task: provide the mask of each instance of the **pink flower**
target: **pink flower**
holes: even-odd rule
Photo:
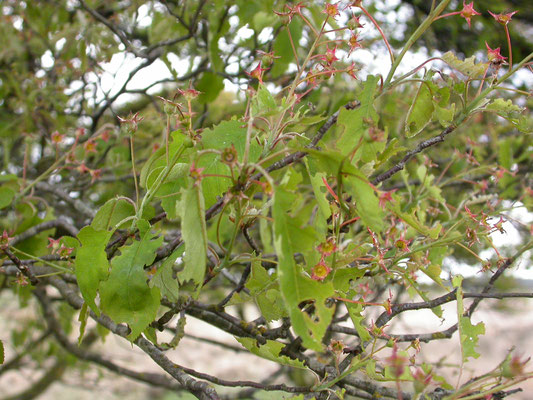
[[[500,47],[493,49],[491,49],[489,45],[485,42],[487,49],[487,56],[490,63],[495,65],[499,65],[506,62],[507,57],[503,57],[500,52]]]
[[[56,131],[52,133],[51,138],[52,142],[56,145],[60,144],[63,140],[64,139],[64,135],[60,134],[58,131]]]
[[[261,66],[261,62],[259,62],[255,69],[254,68],[251,72],[247,72],[245,71],[246,74],[252,78],[257,79],[262,85],[263,81],[262,80],[263,72],[269,69],[270,68],[262,68]]]
[[[86,153],[95,153],[97,152],[96,147],[97,146],[95,141],[92,139],[90,139],[85,142],[84,147]]]
[[[178,89],[179,94],[183,96],[187,101],[191,101],[197,98],[202,92],[199,91],[194,89],[191,84],[190,84],[188,89],[184,90]]]
[[[359,48],[362,48],[362,45],[360,44],[358,34],[354,33],[353,33],[348,40],[348,44],[350,45],[350,49],[349,54],[350,54],[355,50]]]
[[[329,67],[334,61],[338,61],[339,60],[336,56],[335,52],[336,52],[337,47],[336,46],[332,49],[329,49],[329,47],[327,47],[326,53],[322,55],[319,56],[320,59],[326,62]]]
[[[330,17],[334,18],[340,14],[338,10],[338,4],[335,4],[327,3],[323,11],[321,12],[326,14]]]
[[[460,14],[463,18],[465,18],[470,28],[471,26],[471,19],[472,17],[477,15],[481,15],[480,13],[476,11],[473,7],[473,1],[467,5],[465,1],[463,1],[463,8]]]
[[[502,25],[506,25],[512,20],[512,16],[518,12],[519,11],[514,11],[510,13],[503,14],[495,14],[490,11],[488,11],[495,20]]]
[[[320,262],[313,267],[311,271],[311,278],[314,280],[318,281],[322,281],[328,276],[332,269],[323,262]]]

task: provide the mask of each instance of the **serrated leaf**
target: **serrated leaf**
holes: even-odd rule
[[[258,90],[253,99],[252,106],[252,111],[253,115],[264,115],[276,110],[277,106],[276,102],[274,98],[266,86],[260,84]]]
[[[0,365],[4,363],[5,359],[5,354],[3,342],[0,339]]]
[[[406,117],[405,128],[405,135],[410,138],[415,136],[418,134],[428,125],[432,118],[434,110],[433,97],[432,93],[426,82],[422,82],[420,85]]]
[[[278,259],[278,271],[281,293],[288,311],[295,331],[302,339],[304,346],[317,351],[321,351],[323,346],[322,339],[333,316],[333,307],[326,307],[326,300],[334,294],[334,289],[331,282],[320,283],[311,279],[303,274],[300,266],[296,265],[293,256],[294,252],[290,238],[298,235],[297,231],[289,231],[290,218],[287,213],[294,201],[295,196],[281,187],[277,187],[275,191],[272,209],[272,213],[274,220],[274,243]],[[312,316],[298,307],[303,301],[312,301],[314,305],[314,312]]]
[[[161,295],[167,297],[168,300],[175,302],[179,300],[179,285],[177,281],[173,276],[173,267],[176,260],[183,252],[183,246],[173,252],[161,265],[157,270],[150,282],[150,287],[155,287],[159,288]]]
[[[320,210],[325,218],[329,218],[331,214],[331,210],[327,198],[327,190],[325,185],[323,179],[326,178],[326,174],[322,172],[312,171],[309,166],[307,159],[303,159],[306,166],[312,186],[314,194],[318,204]]]
[[[251,266],[251,271],[249,280],[246,284],[246,288],[250,291],[250,295],[255,301],[261,312],[263,317],[269,322],[279,319],[287,315],[283,302],[281,298],[278,283],[274,276],[270,276],[262,266],[260,260],[253,260]]]
[[[457,291],[456,296],[457,302],[458,324],[461,348],[463,362],[467,361],[469,357],[477,358],[481,355],[474,350],[478,343],[478,336],[485,333],[485,327],[482,321],[475,325],[472,324],[469,317],[464,316],[463,296],[462,284],[463,276],[457,275],[453,278],[452,282]]]
[[[436,106],[435,110],[437,118],[442,127],[446,128],[452,124],[455,113],[455,103],[453,103],[449,109],[447,108],[442,107],[438,105]]]
[[[360,102],[360,106],[351,110],[341,108],[337,121],[337,137],[336,148],[344,155],[350,154],[357,146],[360,146],[354,157],[354,160],[362,159],[364,163],[371,162],[377,158],[377,153],[381,152],[385,148],[386,140],[378,142],[371,139],[368,135],[369,128],[372,124],[377,125],[379,117],[373,106],[379,80],[378,76],[369,75],[365,83],[361,92],[357,97]]]
[[[135,215],[135,209],[132,203],[123,198],[114,198],[107,201],[97,212],[91,224],[94,229],[99,231],[104,230],[106,231],[114,228],[116,224],[128,217]]]
[[[475,56],[472,56],[464,60],[464,61],[457,58],[453,52],[449,51],[441,57],[445,62],[453,68],[470,78],[481,78],[484,74],[487,67],[487,63],[475,63]]]
[[[184,264],[184,268],[178,275],[178,279],[182,283],[192,280],[193,284],[199,288],[203,282],[206,268],[207,246],[207,235],[205,219],[205,212],[204,197],[202,194],[202,187],[198,185],[191,179],[188,188],[182,190],[182,198],[180,206],[180,211],[182,235],[185,246]]]
[[[363,224],[371,229],[375,232],[380,232],[383,228],[384,212],[379,204],[379,200],[373,187],[363,174],[358,170],[354,170],[343,179],[343,184],[346,188],[346,190],[352,197],[355,202],[357,212],[360,217]]]
[[[282,343],[272,340],[267,340],[265,344],[259,346],[254,338],[235,338],[240,344],[252,353],[258,356],[275,362],[279,364],[298,368],[307,369],[302,361],[289,358],[288,356],[280,355],[280,353],[286,345]]]
[[[131,341],[136,339],[156,317],[160,302],[160,292],[158,288],[149,288],[147,281],[147,276],[144,270],[144,266],[149,265],[154,261],[158,247],[163,243],[163,237],[157,238],[150,230],[150,224],[144,220],[140,220],[136,222],[139,230],[139,240],[135,240],[132,244],[120,248],[121,254],[113,259],[111,263],[112,268],[108,279],[100,284],[101,309],[118,324],[124,322],[129,325],[131,332],[127,338]]]
[[[100,283],[108,277],[109,271],[109,264],[105,250],[107,244],[113,232],[95,230],[93,226],[85,226],[78,234],[78,238],[81,244],[77,251],[75,262],[75,271],[76,277],[82,296],[92,310],[98,315],[101,313],[95,303],[95,300]]]
[[[367,342],[372,338],[369,332],[363,323],[365,317],[362,315],[363,307],[361,304],[347,303],[345,305],[348,311],[350,318],[351,319],[355,329],[357,330],[361,343]]]

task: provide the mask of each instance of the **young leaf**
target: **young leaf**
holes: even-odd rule
[[[457,302],[458,324],[463,363],[467,361],[469,357],[477,358],[481,355],[474,350],[478,343],[478,336],[485,333],[485,325],[481,322],[475,325],[472,324],[469,317],[464,316],[463,297],[462,283],[463,277],[459,275],[454,277],[452,282],[457,291]]]
[[[170,301],[175,302],[179,300],[179,285],[177,281],[173,276],[173,267],[176,260],[183,252],[183,246],[173,252],[162,264],[157,270],[154,276],[151,280],[149,284],[150,287],[158,287],[162,296],[166,296]]]
[[[86,226],[77,234],[81,245],[77,250],[75,262],[75,272],[80,292],[90,308],[99,316],[99,311],[95,303],[96,294],[101,281],[105,280],[108,276],[109,264],[105,250],[107,244],[112,234],[112,233],[105,230],[96,230],[91,226]]]
[[[132,203],[123,198],[114,198],[107,201],[97,212],[91,224],[94,229],[98,231],[113,229],[117,223],[130,216],[135,215],[135,209]]]
[[[453,68],[470,78],[481,78],[485,72],[487,67],[487,63],[475,63],[475,56],[471,56],[463,61],[458,59],[454,53],[449,51],[443,55],[442,58],[448,65]]]
[[[421,132],[428,124],[432,118],[434,110],[433,96],[427,82],[422,82],[419,87],[412,104],[407,115],[405,125],[405,135],[410,138],[415,136]]]
[[[243,338],[235,338],[240,344],[252,353],[258,356],[275,362],[279,364],[299,368],[306,369],[306,367],[302,361],[289,358],[288,356],[280,355],[280,353],[286,345],[282,343],[273,340],[269,340],[263,345],[258,345],[256,339],[241,337]]]
[[[206,267],[207,243],[207,236],[205,218],[205,213],[204,198],[202,194],[202,187],[191,180],[188,188],[182,190],[182,198],[180,206],[180,211],[182,235],[185,245],[184,268],[178,275],[178,279],[182,283],[192,280],[194,285],[200,287],[204,278]]]
[[[155,239],[155,235],[150,232],[150,226],[148,222],[140,219],[137,223],[140,239],[127,246],[120,248],[121,254],[113,259],[111,263],[112,268],[108,279],[100,284],[101,309],[117,323],[125,322],[129,325],[131,332],[128,336],[129,341],[134,341],[155,318],[159,307],[160,297],[160,292],[158,288],[150,288],[147,283],[147,276],[144,270],[144,265],[149,265],[154,261],[157,248],[164,242],[162,237]]]
[[[301,267],[296,265],[293,256],[294,252],[290,237],[297,237],[300,232],[296,229],[289,230],[290,224],[290,218],[287,213],[294,201],[295,196],[279,186],[275,191],[272,212],[274,220],[275,249],[278,256],[278,273],[281,292],[295,331],[302,339],[304,346],[317,351],[321,351],[323,346],[321,341],[333,316],[333,307],[326,307],[326,300],[335,293],[331,282],[321,283],[304,276],[301,271]],[[300,309],[299,304],[305,301],[313,302],[315,310],[312,317],[305,311]]]

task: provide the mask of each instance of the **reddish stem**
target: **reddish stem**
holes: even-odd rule
[[[384,41],[389,52],[392,64],[393,62],[394,64],[394,55],[392,51],[392,49],[384,33],[381,28],[377,22],[365,8],[361,5],[360,8],[371,21],[378,30]]]
[[[512,70],[513,63],[512,54],[512,49],[509,31],[507,25],[504,25],[505,30],[507,38],[508,47],[509,51],[509,69]]]

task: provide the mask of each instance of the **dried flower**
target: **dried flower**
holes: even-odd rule
[[[224,148],[221,155],[221,159],[223,163],[228,165],[230,166],[234,166],[237,162],[238,160],[238,156],[237,151],[234,145],[232,143],[231,147]]]
[[[118,117],[119,121],[124,125],[127,133],[131,135],[132,135],[137,131],[138,127],[138,123],[142,121],[145,117],[139,117],[139,112],[138,112],[133,115],[130,113],[128,117],[124,118]]]

